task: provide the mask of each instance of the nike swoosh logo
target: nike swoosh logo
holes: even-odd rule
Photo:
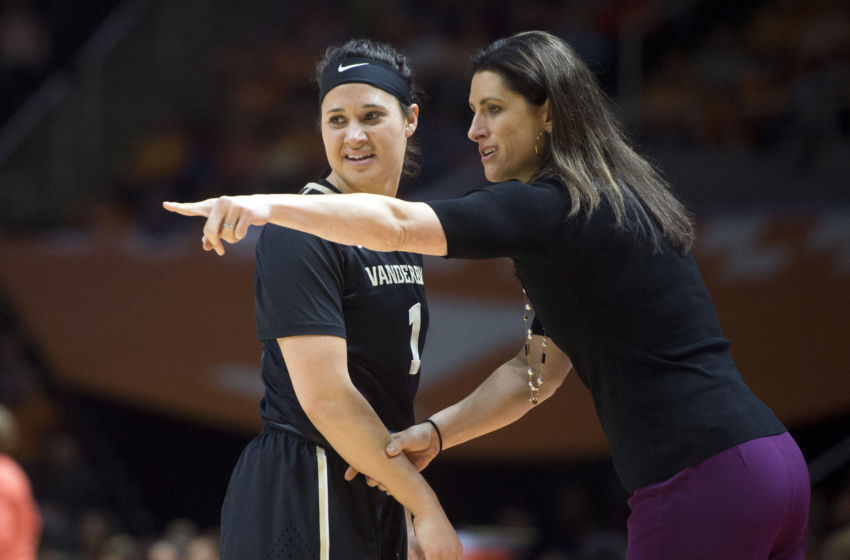
[[[345,66],[344,67],[341,63],[338,67],[338,72],[344,72],[352,68],[370,64],[367,62],[363,62],[365,63],[357,63]]]

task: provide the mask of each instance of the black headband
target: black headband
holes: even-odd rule
[[[320,103],[331,89],[345,83],[365,83],[383,90],[395,96],[406,106],[411,105],[413,101],[408,80],[395,68],[371,59],[359,58],[346,58],[333,65],[329,64],[322,73],[319,83],[319,99]]]

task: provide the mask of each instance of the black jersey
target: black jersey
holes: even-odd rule
[[[612,210],[603,202],[588,221],[584,216],[568,217],[571,199],[561,178],[549,178],[536,183],[506,182],[479,189],[459,199],[429,202],[442,223],[447,239],[449,257],[476,258],[511,257],[547,336],[569,355],[578,375],[591,392],[600,421],[610,443],[614,465],[624,486],[630,491],[665,478],[720,451],[753,438],[781,433],[786,429],[742,381],[730,354],[711,300],[691,255],[681,255],[668,246],[655,253],[649,241],[616,227]]]
[[[348,369],[352,382],[366,399],[389,430],[398,431],[411,425],[414,421],[413,400],[419,383],[420,361],[428,325],[428,313],[423,280],[421,255],[402,252],[385,253],[328,242],[312,235],[270,224],[265,226],[256,245],[255,298],[258,337],[262,344],[262,378],[266,392],[258,407],[262,420],[290,425],[306,436],[323,441],[298,402],[277,339],[297,335],[331,335],[345,338],[347,343]],[[318,194],[338,191],[326,180],[302,188],[301,194]]]

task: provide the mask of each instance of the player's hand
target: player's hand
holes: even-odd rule
[[[205,251],[214,250],[219,255],[224,255],[223,240],[233,245],[245,237],[249,226],[261,226],[268,222],[270,217],[270,205],[268,199],[265,195],[251,195],[249,196],[224,196],[191,203],[163,202],[163,206],[166,210],[186,216],[199,216],[208,218],[203,229],[202,245]]]
[[[394,457],[399,455],[403,452],[416,469],[421,472],[436,456],[439,452],[439,441],[433,426],[429,423],[425,422],[410,427],[402,431],[391,434],[391,439],[386,448],[386,452],[389,457]],[[358,474],[357,470],[349,466],[345,474],[345,479],[350,481]],[[378,486],[381,490],[387,491],[379,482],[367,477],[367,482],[371,487]]]
[[[414,519],[415,534],[422,553],[422,557],[426,560],[459,560],[462,556],[462,545],[456,533],[441,509],[437,509],[432,513],[417,515]]]

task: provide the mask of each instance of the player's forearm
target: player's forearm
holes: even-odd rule
[[[428,484],[404,456],[388,458],[384,449],[390,440],[389,433],[374,411],[361,394],[352,387],[335,389],[308,403],[303,403],[304,409],[310,419],[339,455],[360,472],[382,483],[394,497],[415,515],[425,515],[439,509],[443,515],[438,499]]]
[[[375,251],[406,251],[438,255],[445,255],[445,239],[438,221],[428,206],[422,203],[413,203],[373,194],[356,194],[312,196],[286,195],[267,195],[270,208],[270,223],[310,233],[333,242],[349,245],[359,245]]]

